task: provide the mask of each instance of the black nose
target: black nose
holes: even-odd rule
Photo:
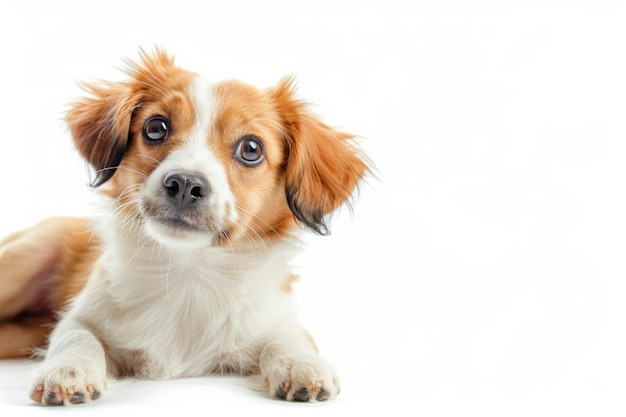
[[[208,182],[203,176],[193,173],[182,171],[172,171],[165,176],[163,180],[163,185],[169,200],[179,208],[184,209],[195,203],[195,202],[208,196],[210,190]]]

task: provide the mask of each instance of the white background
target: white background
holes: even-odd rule
[[[304,320],[325,356],[337,366],[342,378],[342,392],[337,400],[323,405],[287,405],[242,388],[239,378],[210,378],[165,382],[121,382],[93,405],[74,407],[73,413],[94,415],[129,412],[212,415],[228,413],[350,415],[367,411],[392,415],[609,415],[624,412],[626,353],[625,219],[626,9],[621,3],[605,1],[435,2],[239,1],[57,2],[4,2],[0,9],[0,232],[1,236],[54,214],[88,215],[94,211],[95,196],[88,186],[87,168],[74,151],[62,120],[65,109],[80,93],[75,80],[121,79],[122,57],[137,58],[137,49],[163,46],[175,56],[178,64],[214,80],[237,78],[259,86],[271,86],[287,73],[299,77],[299,93],[328,124],[356,133],[378,171],[362,188],[352,215],[347,209],[335,218],[332,237],[307,236],[310,247],[298,261],[301,280],[296,289]],[[26,395],[32,362],[0,362],[0,416],[52,413],[31,404]]]

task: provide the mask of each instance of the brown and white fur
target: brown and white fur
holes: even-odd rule
[[[181,378],[219,373],[260,374],[271,396],[287,400],[316,401],[335,398],[340,388],[333,368],[319,357],[313,340],[297,321],[290,285],[294,278],[288,264],[298,245],[293,235],[300,225],[326,235],[326,216],[347,201],[368,168],[352,143],[352,136],[327,127],[296,98],[289,78],[266,90],[233,81],[211,84],[197,74],[179,68],[165,52],[158,50],[130,66],[127,81],[86,84],[88,96],[72,106],[66,117],[77,149],[95,170],[94,182],[105,194],[105,215],[99,220],[64,218],[50,219],[5,239],[0,248],[0,357],[16,357],[47,343],[44,360],[34,376],[30,396],[34,401],[52,405],[86,402],[98,398],[106,387],[106,376],[133,376],[143,378]]]

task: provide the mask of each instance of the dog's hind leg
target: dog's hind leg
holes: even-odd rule
[[[63,309],[67,302],[83,287],[92,265],[98,255],[97,242],[91,230],[91,224],[88,220],[69,218],[50,218],[28,229],[12,234],[0,242],[0,358],[23,357],[31,354],[31,349],[43,346],[56,318],[56,312]]]

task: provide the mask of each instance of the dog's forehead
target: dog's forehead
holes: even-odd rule
[[[195,113],[195,129],[206,132],[212,125],[221,130],[228,130],[229,126],[234,124],[243,125],[255,120],[265,118],[274,113],[274,108],[269,97],[264,91],[243,82],[231,80],[216,82],[212,82],[197,74],[192,80],[187,91],[189,97]]]

